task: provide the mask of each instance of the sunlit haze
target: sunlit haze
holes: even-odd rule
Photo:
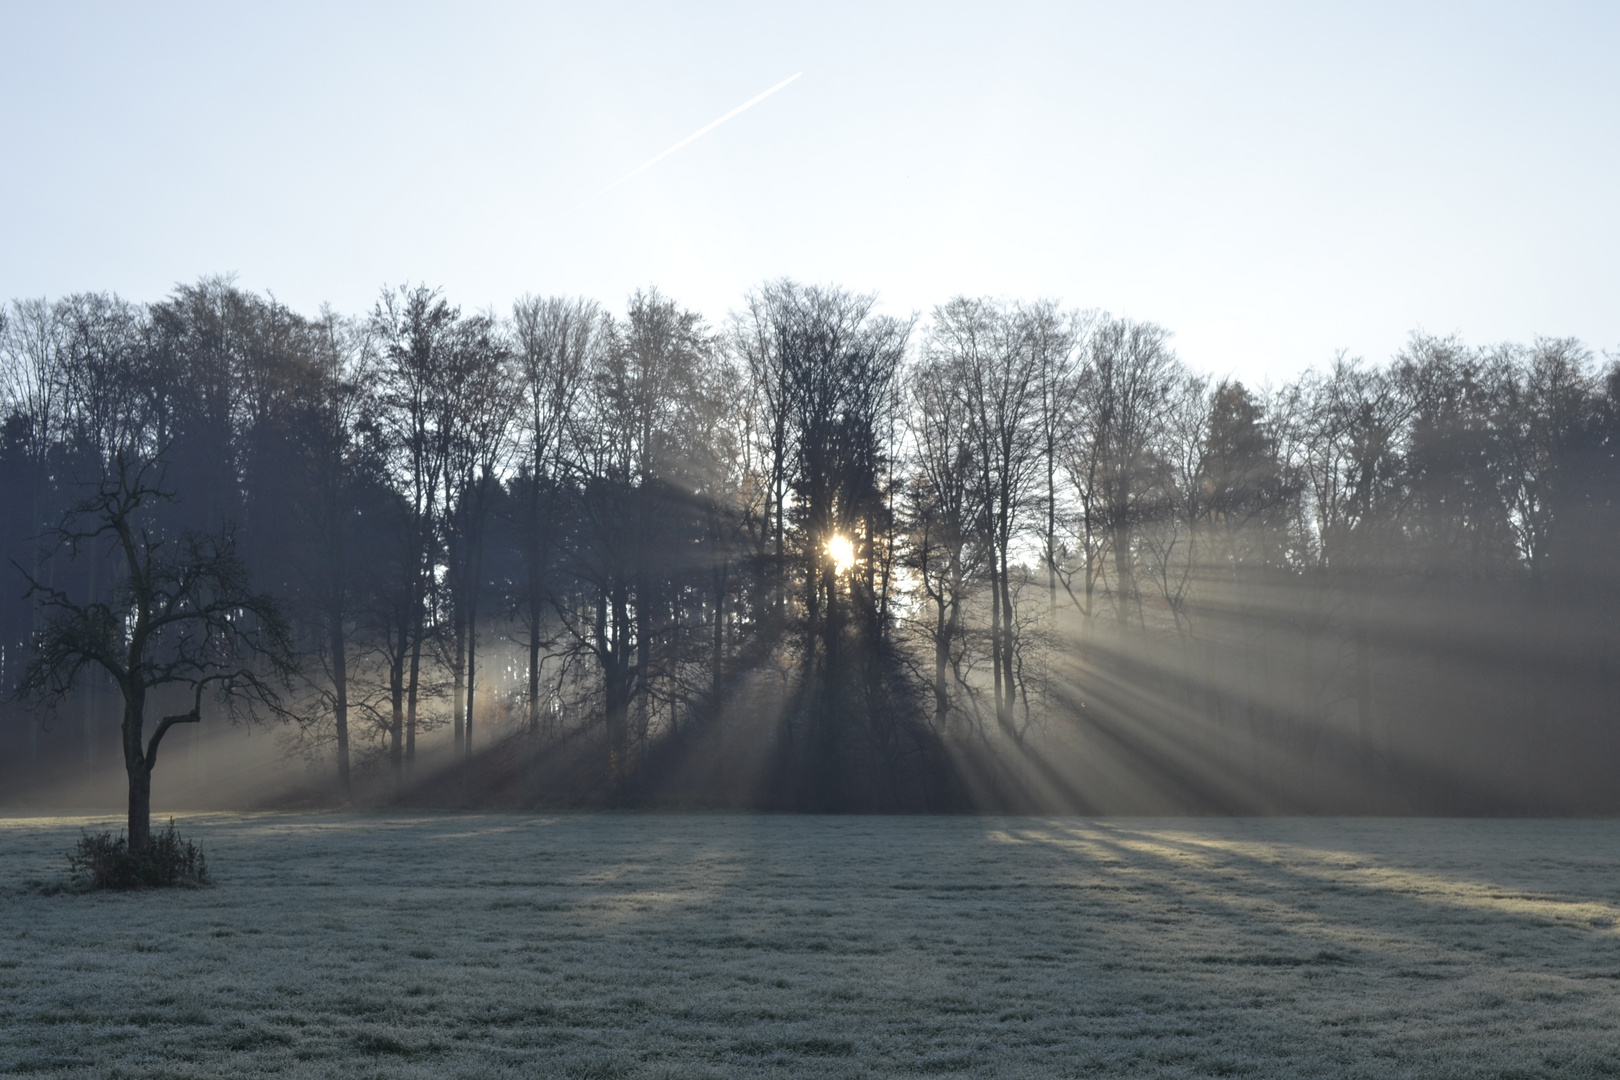
[[[855,562],[855,556],[852,542],[848,538],[841,536],[834,536],[827,542],[827,551],[832,561],[836,571],[842,573],[852,568]]]
[[[1620,7],[1595,3],[1530,5],[831,5],[136,5],[9,5],[3,16],[0,196],[7,211],[0,295],[20,298],[102,288],[147,301],[203,274],[227,273],[302,310],[367,311],[384,285],[427,281],[467,308],[505,308],[521,293],[590,295],[617,307],[632,289],[652,284],[719,324],[751,286],[781,276],[878,292],[888,313],[926,312],[956,293],[1048,298],[1163,323],[1183,359],[1205,371],[1279,381],[1342,350],[1382,361],[1416,328],[1480,343],[1570,334],[1600,349],[1620,345],[1620,138]],[[801,78],[597,198],[593,195],[729,111],[800,71]]]
[[[1620,4],[1171,3],[385,4],[9,4],[0,15],[0,946],[0,1072],[85,1076],[803,1076],[1600,1077],[1620,1069]]]

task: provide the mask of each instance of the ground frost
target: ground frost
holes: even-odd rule
[[[205,844],[219,884],[211,890],[50,896],[29,885],[59,876],[64,853],[90,819],[0,819],[0,1073],[63,1076],[711,1077],[1066,1076],[1600,1077],[1620,1072],[1620,825],[1608,821],[1121,820],[585,814],[542,816],[207,815],[182,823]]]

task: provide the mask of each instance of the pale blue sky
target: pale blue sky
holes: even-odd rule
[[[1479,343],[1565,333],[1612,351],[1620,332],[1620,4],[1128,4],[238,5],[8,3],[0,11],[0,298],[105,289],[154,300],[177,282],[224,271],[301,309],[367,310],[383,284],[426,280],[469,308],[506,307],[518,293],[585,293],[619,308],[630,289],[651,283],[719,323],[750,286],[779,275],[879,291],[889,312],[925,311],[956,293],[1044,297],[1165,323],[1185,359],[1208,371],[1279,380],[1342,349],[1381,360],[1418,327]],[[748,98],[801,70],[795,83],[561,221],[556,216]]]

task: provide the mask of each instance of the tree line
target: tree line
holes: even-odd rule
[[[1163,326],[1054,304],[959,297],[910,319],[879,314],[875,296],[782,280],[759,286],[718,326],[653,288],[631,296],[620,314],[587,299],[525,296],[505,311],[466,312],[426,285],[388,288],[366,315],[308,314],[211,277],[147,305],[100,293],[10,303],[0,327],[0,484],[8,565],[0,600],[0,678],[14,686],[50,642],[47,597],[124,612],[141,569],[107,537],[63,530],[64,520],[122,469],[142,468],[148,499],[131,514],[150,543],[234,562],[216,633],[275,632],[288,660],[241,667],[236,679],[286,679],[276,712],[328,769],[333,797],[844,808],[1585,809],[1614,806],[1617,558],[1620,551],[1620,373],[1570,338],[1479,348],[1419,333],[1383,365],[1340,356],[1276,388],[1211,377],[1182,362]],[[106,679],[88,674],[58,694],[11,700],[3,733],[9,784],[82,763],[120,708]],[[196,640],[154,636],[153,655],[182,655]],[[200,691],[172,705],[194,721],[206,711]]]

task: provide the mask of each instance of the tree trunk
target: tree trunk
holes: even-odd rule
[[[150,806],[151,772],[142,743],[144,723],[144,690],[139,687],[124,686],[125,708],[121,732],[128,782],[128,807],[127,830],[129,849],[133,852],[146,851],[150,845]]]
[[[527,545],[525,594],[529,620],[527,725],[531,736],[540,732],[539,697],[540,669],[540,641],[543,565],[540,538],[541,525],[540,508],[541,461],[537,453],[529,496],[529,513]]]
[[[86,776],[93,781],[96,762],[96,717],[97,679],[93,676],[86,680],[84,694],[83,726]],[[96,603],[100,560],[93,555],[89,560],[86,603]]]
[[[786,600],[785,539],[785,504],[786,492],[779,481],[773,491],[775,516],[774,534],[775,550],[774,574],[775,578],[775,615],[779,625],[785,616]]]
[[[1003,695],[1003,670],[1002,657],[1003,641],[1001,600],[1002,594],[998,583],[999,569],[998,561],[992,553],[990,561],[990,587],[992,595],[992,624],[991,629],[993,688],[993,699],[998,725],[1005,725],[1006,720],[1002,703]]]
[[[480,482],[470,537],[470,572],[467,584],[467,677],[465,731],[466,737],[464,748],[465,757],[470,762],[473,750],[473,734],[476,680],[476,646],[478,602],[482,580],[483,524],[488,476],[487,468]]]
[[[605,717],[607,730],[608,754],[606,775],[610,802],[617,803],[622,797],[628,770],[628,696],[624,678],[618,669],[620,665],[616,659],[609,662],[605,684]]]
[[[615,624],[610,652],[604,657],[604,706],[607,731],[607,782],[610,801],[616,803],[621,799],[628,773],[628,717],[630,689],[625,660],[626,636],[621,629],[626,613],[621,600],[616,596],[613,605]]]
[[[1003,722],[1010,727],[1017,696],[1017,683],[1014,678],[1014,661],[1013,650],[1014,634],[1013,617],[1014,613],[1010,593],[1008,555],[1009,538],[1004,540],[1001,546],[1001,561],[1000,582],[1003,615],[1002,624],[1003,639],[1002,662],[1004,666],[1005,718]]]
[[[714,620],[711,667],[711,709],[716,715],[719,711],[723,687],[724,629],[725,597],[727,581],[725,570],[726,564],[722,561],[716,575]]]
[[[1358,731],[1361,753],[1363,778],[1367,785],[1369,797],[1375,778],[1375,738],[1373,730],[1370,649],[1367,609],[1364,600],[1359,603],[1354,632],[1355,658],[1355,694],[1357,705]]]
[[[644,744],[648,734],[651,706],[650,680],[651,676],[651,590],[645,578],[638,580],[636,591],[636,616],[635,621],[636,643],[636,660],[630,697],[637,710],[636,737],[638,744]]]
[[[1128,622],[1129,604],[1135,593],[1134,579],[1129,548],[1130,532],[1126,517],[1127,511],[1122,507],[1116,507],[1113,528],[1113,540],[1117,594],[1116,612],[1118,621],[1122,627]]]
[[[390,761],[396,794],[402,789],[404,780],[402,739],[404,722],[404,669],[409,627],[403,625],[399,626],[398,650],[390,662],[391,720],[389,732],[390,736]]]
[[[531,601],[531,621],[528,648],[527,725],[529,735],[537,735],[540,731],[540,706],[539,702],[540,670],[539,606],[537,601]]]
[[[405,777],[407,781],[414,778],[415,739],[420,679],[420,661],[425,622],[425,617],[419,600],[411,644],[409,676],[406,690],[405,744],[404,751]]]
[[[142,852],[148,850],[151,843],[150,828],[151,772],[143,760],[129,766],[128,829],[129,851]]]
[[[465,620],[459,609],[454,618],[454,636],[452,662],[452,684],[453,740],[455,756],[460,757],[463,752],[465,741],[465,660],[467,652],[467,637]]]
[[[332,655],[332,673],[334,696],[334,715],[337,744],[337,762],[339,782],[345,800],[352,799],[352,786],[348,721],[347,677],[346,666],[346,644],[341,610],[329,613],[329,638]]]
[[[605,775],[610,802],[617,802],[621,795],[627,770],[628,743],[627,732],[629,687],[624,673],[626,642],[625,624],[627,615],[625,598],[621,589],[615,589],[610,599],[606,592],[598,594],[595,633],[597,645],[596,654],[604,675],[604,715],[607,739]],[[609,607],[611,603],[612,623],[609,627]]]
[[[813,547],[810,556],[810,565],[806,580],[805,596],[806,600],[805,643],[807,662],[813,663],[822,633],[821,625],[821,578],[819,554]]]
[[[465,737],[463,749],[466,759],[470,762],[473,751],[473,733],[476,678],[476,591],[469,601],[467,636],[467,667]]]
[[[1046,502],[1047,517],[1045,538],[1049,594],[1049,612],[1055,613],[1057,608],[1057,558],[1055,550],[1055,476],[1056,466],[1055,457],[1056,449],[1054,440],[1048,434],[1045,457],[1046,461],[1047,495]]]

